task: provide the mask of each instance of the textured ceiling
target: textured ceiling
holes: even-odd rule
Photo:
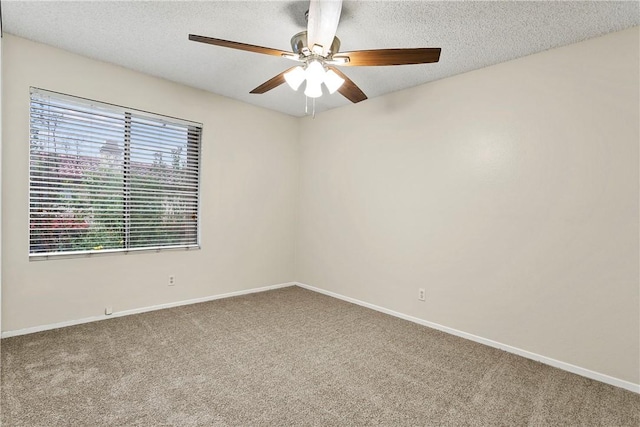
[[[248,91],[294,64],[287,59],[228,49],[187,41],[189,33],[288,50],[291,36],[307,27],[304,17],[309,2],[285,1],[224,2],[220,1],[185,2],[181,1],[12,1],[2,0],[3,28],[6,32],[90,57],[299,117],[305,113],[305,97],[300,89],[295,93],[286,84],[262,95],[251,95]],[[433,64],[380,67],[342,67],[343,71],[371,98],[402,89],[637,25],[640,21],[639,2],[609,2],[591,1],[569,2],[467,2],[345,1],[337,35],[342,41],[341,51],[383,48],[418,47],[442,47],[440,62]],[[317,112],[349,104],[343,97],[337,94],[320,97],[316,102]]]

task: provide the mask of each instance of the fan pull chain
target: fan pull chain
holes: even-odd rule
[[[309,97],[305,96],[305,115],[309,115],[309,107],[308,103]],[[315,118],[315,98],[312,98],[312,113],[311,111],[312,118],[316,119]]]

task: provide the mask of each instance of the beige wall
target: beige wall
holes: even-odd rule
[[[640,383],[639,246],[638,242],[639,194],[639,32],[636,28],[475,71],[326,113],[302,122],[299,221],[297,236],[296,279],[301,282],[631,382]],[[426,288],[427,302],[417,301],[419,287]]]
[[[291,281],[293,276],[294,220],[297,168],[297,121],[293,118],[76,55],[5,34],[3,58],[3,99],[4,103],[2,204],[3,246],[2,329],[6,331],[101,315],[107,305],[118,311],[219,294]],[[201,234],[202,250],[124,255],[28,262],[28,141],[29,85],[203,123],[201,194]],[[167,283],[169,274],[176,274],[177,286],[168,288]]]

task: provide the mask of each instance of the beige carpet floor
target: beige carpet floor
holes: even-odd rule
[[[640,425],[640,395],[561,371],[539,363],[303,289],[295,287],[130,316],[2,340],[2,426],[195,426],[277,426],[440,425],[515,426],[572,425],[634,426]]]

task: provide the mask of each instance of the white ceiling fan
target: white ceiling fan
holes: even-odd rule
[[[315,98],[322,96],[322,85],[323,83],[331,94],[337,91],[355,104],[368,98],[363,91],[340,70],[336,66],[377,66],[433,63],[439,61],[441,48],[408,48],[365,50],[345,52],[339,52],[340,40],[335,36],[340,18],[342,7],[342,0],[311,0],[308,12],[307,30],[294,35],[291,40],[292,51],[287,51],[197,35],[189,34],[189,40],[235,49],[282,57],[302,63],[284,71],[255,88],[249,93],[262,94],[286,82],[296,91],[306,81],[305,93],[306,97]]]

